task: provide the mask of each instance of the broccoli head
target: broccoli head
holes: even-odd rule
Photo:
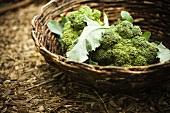
[[[104,49],[108,49],[106,48],[111,47],[115,44],[118,43],[119,40],[121,40],[121,36],[116,32],[114,32],[114,25],[112,25],[110,30],[106,31],[102,36],[103,40],[101,45],[103,48]]]
[[[86,16],[91,19],[94,20],[100,20],[101,14],[99,10],[93,10],[88,6],[83,6],[85,7],[81,7],[79,10],[71,12],[70,16],[68,17],[72,24],[73,29],[77,29],[78,30],[83,29],[86,25],[86,23],[84,21],[85,16]]]
[[[143,66],[148,65],[147,60],[144,56],[140,55],[134,58],[132,63],[131,66]]]
[[[133,26],[132,30],[133,34],[133,37],[138,36],[142,36],[142,34],[141,30],[139,26]]]
[[[145,37],[139,36],[137,36],[132,39],[132,43],[133,43],[135,47],[139,49],[139,53],[146,58],[146,59],[149,65],[150,64],[155,63],[157,59],[156,58],[158,49],[157,48],[157,44],[153,42],[149,42]]]
[[[115,31],[123,38],[132,38],[133,36],[132,27],[133,29],[133,24],[128,21],[122,21],[121,23],[115,26]]]
[[[100,47],[98,47],[95,51],[91,52],[89,56],[90,56],[91,60],[98,62],[99,65],[105,65],[124,66],[135,66],[148,65],[156,62],[157,58],[156,59],[157,53],[157,45],[154,43],[149,42],[146,38],[142,36],[142,33],[140,28],[138,27],[140,26],[133,26],[133,24],[127,21],[122,21],[121,23],[115,26],[109,27],[111,28],[104,33],[103,34],[103,40]]]
[[[101,16],[101,12],[98,10],[94,9],[92,13],[92,16],[90,18],[93,20],[99,21]]]
[[[113,61],[112,65],[119,66],[123,66],[129,64],[131,64],[132,60],[131,62],[130,55],[126,52],[128,51],[122,51],[123,48],[125,48],[125,46],[121,49],[122,48],[117,49],[113,49],[112,51],[114,55],[112,58],[113,60],[114,58],[114,63]]]
[[[71,13],[68,17],[69,21],[68,22],[64,24],[64,27],[62,33],[63,34],[62,37],[62,43],[63,43],[62,45],[63,53],[65,53],[70,50],[74,47],[74,45],[73,41],[75,41],[81,34],[83,30],[86,25],[86,22],[84,21],[85,17],[86,16],[91,19],[94,20],[100,20],[100,17],[101,15],[99,10],[93,10],[88,6],[83,6],[85,7],[81,7],[79,10],[71,12]]]
[[[89,53],[89,54],[92,61],[98,62],[99,65],[109,65],[111,61],[112,63],[113,61],[113,54],[112,49],[109,49],[105,50],[101,48],[103,47],[98,47],[100,48],[96,48],[98,49]]]
[[[135,36],[141,36],[142,34],[141,30],[139,26],[132,26],[134,25],[130,22],[126,20],[124,21],[123,21],[119,24],[115,26],[115,30],[121,37],[126,39],[129,38],[133,38]]]
[[[67,50],[68,51],[74,46],[73,41],[77,39],[80,35],[82,31],[83,30],[76,31],[78,30],[74,30],[71,26],[71,22],[70,21],[64,24],[62,39],[62,46],[63,52],[64,54]]]

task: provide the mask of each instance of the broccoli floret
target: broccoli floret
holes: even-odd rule
[[[143,66],[148,65],[147,60],[144,56],[141,55],[137,56],[137,57],[133,59],[132,66]]]
[[[71,20],[72,26],[74,29],[83,29],[86,25],[84,21],[84,16],[82,13],[81,16],[77,16],[80,15],[78,11],[74,11],[74,13],[73,11],[69,17],[70,22]]]
[[[82,7],[77,11],[80,12],[82,15],[84,13],[89,14],[87,13],[91,14],[93,10],[88,6],[84,6]]]
[[[94,20],[99,21],[101,16],[101,12],[98,10],[94,9],[92,14],[91,19]]]
[[[89,56],[93,61],[98,62],[99,65],[105,65],[124,66],[135,66],[148,65],[156,62],[157,58],[156,59],[157,53],[157,45],[154,43],[149,42],[145,37],[142,37],[142,33],[140,28],[138,27],[140,26],[133,26],[133,24],[127,21],[122,21],[121,23],[115,26],[109,27],[111,28],[104,33],[103,34],[103,40],[100,47],[96,49],[96,51],[91,52]]]
[[[71,12],[70,16],[68,17],[72,24],[72,26],[73,28],[78,30],[83,29],[86,25],[86,23],[84,21],[85,16],[86,16],[91,19],[94,20],[100,20],[101,15],[100,11],[96,10],[93,11],[89,6],[83,6],[85,7],[81,7],[79,10]]]
[[[133,34],[133,37],[138,36],[142,36],[142,34],[141,30],[139,26],[133,26],[132,30]]]
[[[99,65],[109,65],[111,61],[112,62],[113,62],[113,58],[112,60],[113,56],[113,53],[111,49],[106,50],[102,49],[101,48],[103,47],[99,47],[98,49],[97,47],[97,50],[90,52],[90,56],[92,61],[98,62]]]
[[[139,47],[140,52],[138,52],[142,54],[141,55],[145,57],[147,61],[148,64],[152,64],[156,62],[158,60],[156,58],[158,49],[157,48],[157,44],[153,43],[147,43],[149,44],[145,47],[143,46]]]
[[[148,49],[147,48],[148,53],[146,57],[147,59],[148,64],[152,64],[157,62],[157,59],[155,59],[155,56],[157,56],[158,48],[157,49],[157,44],[153,42],[151,43],[150,44],[150,45]]]
[[[122,49],[113,49],[112,51],[114,55],[113,59],[114,59],[113,65],[118,66],[123,66],[127,64],[129,64],[127,65],[131,64],[132,60],[131,62],[130,56],[126,51],[122,51]]]
[[[62,44],[63,53],[65,53],[65,52],[70,50],[74,45],[72,42],[78,38],[82,31],[80,29],[79,31],[75,30],[71,27],[71,22],[70,21],[66,23],[65,24],[63,29]]]
[[[114,29],[113,26],[111,26],[113,29],[111,29],[105,32],[102,36],[103,40],[101,45],[103,48],[104,49],[108,49],[106,48],[110,47],[115,44],[118,43],[119,40],[121,40],[121,36],[116,32],[114,32]]]
[[[139,26],[132,26],[134,25],[130,22],[126,20],[124,21],[123,21],[119,24],[115,26],[115,30],[118,34],[119,32],[119,35],[123,38],[127,39],[128,38],[132,38],[136,36],[141,36],[142,34],[141,30]]]
[[[139,36],[137,36],[132,39],[132,43],[133,43],[135,47],[139,49],[139,53],[146,58],[148,64],[150,64],[155,63],[157,59],[155,58],[157,55],[157,50],[158,52],[157,46],[158,45],[152,42],[151,44],[145,37]]]
[[[136,37],[132,38],[132,43],[135,44],[133,45],[137,47],[148,48],[146,47],[150,44],[149,43],[146,39],[145,37],[139,36],[134,36]]]
[[[85,7],[81,7],[79,10],[71,12],[71,13],[68,17],[69,21],[66,23],[65,23],[62,34],[63,34],[62,37],[62,43],[63,43],[62,45],[63,53],[65,53],[70,50],[74,47],[74,45],[73,41],[75,41],[81,34],[83,30],[86,25],[86,22],[84,21],[85,17],[86,16],[91,19],[94,20],[100,20],[100,15],[101,17],[100,11],[96,10],[92,10],[89,6],[83,6]]]
[[[118,34],[123,38],[132,38],[133,36],[132,27],[133,29],[133,24],[128,21],[122,21],[122,22],[114,27],[117,29],[115,29]]]

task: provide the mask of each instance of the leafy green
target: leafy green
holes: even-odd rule
[[[56,20],[52,20],[48,22],[47,25],[51,32],[52,32],[56,34],[60,35],[61,38],[62,36],[63,25],[57,21]]]
[[[100,23],[99,23],[96,21],[91,20],[91,19],[86,16],[85,15],[85,20],[84,20],[87,24],[87,26],[101,26]]]
[[[132,23],[133,23],[133,19],[131,15],[130,16],[129,12],[125,11],[121,11],[121,16],[123,21],[126,20]]]
[[[157,56],[160,60],[160,62],[165,62],[170,60],[170,50],[165,47],[161,42],[157,47],[159,51],[157,52]]]
[[[62,32],[65,22],[66,24],[69,20],[68,17],[62,16],[61,17],[62,21],[61,22],[55,21],[57,20],[52,20],[47,23],[47,25],[51,32],[55,33],[56,34],[60,35],[61,38],[62,36]]]
[[[63,26],[65,26],[63,25],[69,21],[68,17],[64,16],[61,16]]]
[[[118,18],[117,23],[118,24],[122,23],[121,22],[120,18]]]
[[[77,43],[75,45],[71,50],[66,53],[66,56],[70,59],[80,62],[83,62],[87,60],[88,59],[88,55],[90,51],[94,51],[96,48],[100,46],[102,39],[102,32],[104,32],[107,28],[108,30],[109,26],[102,26],[97,22],[92,20],[87,17],[85,17],[85,22],[87,22],[87,26],[84,28],[82,33],[78,39],[79,40],[76,40]]]
[[[151,32],[147,31],[142,35],[144,37],[148,40],[150,38],[151,34]]]
[[[105,12],[103,12],[104,24],[105,26],[109,26],[109,23],[108,18]]]
[[[52,20],[47,23],[47,27],[49,28],[51,32],[56,34],[60,36],[58,39],[61,43],[62,32],[64,27],[64,24],[68,22],[69,21],[68,17],[62,16],[61,17],[62,21],[61,22],[55,21],[57,20]]]

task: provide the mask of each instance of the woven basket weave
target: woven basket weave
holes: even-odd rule
[[[88,5],[93,9],[97,9],[101,11],[105,10],[106,14],[108,15],[110,24],[116,22],[119,17],[122,10],[126,10],[131,14],[134,19],[134,24],[139,25],[143,31],[151,31],[152,36],[150,41],[161,41],[168,48],[170,48],[170,28],[169,30],[170,22],[170,0],[146,0],[142,1],[132,0],[73,0],[68,2],[59,0],[53,0],[48,3],[42,7],[41,13],[33,18],[32,23],[33,28],[32,31],[32,37],[35,43],[35,46],[44,57],[47,62],[54,67],[58,69],[72,79],[80,83],[88,85],[101,90],[124,92],[128,92],[137,91],[149,88],[155,84],[160,84],[170,80],[170,61],[163,63],[159,63],[147,66],[122,67],[110,66],[95,66],[84,63],[75,62],[68,59],[62,56],[61,50],[61,46],[57,39],[57,35],[51,33],[47,26],[47,22],[51,20],[60,20],[60,15],[66,15],[70,12],[79,9],[83,5]],[[63,4],[58,5],[59,2]]]

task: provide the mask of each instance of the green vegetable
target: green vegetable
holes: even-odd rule
[[[116,25],[114,29],[115,29],[115,33],[116,32],[123,38],[133,38],[135,36],[141,36],[142,35],[141,28],[140,30],[139,26],[133,26],[133,24],[126,20],[124,22],[123,20],[120,24]]]
[[[161,42],[159,45],[153,42],[149,42],[150,35],[152,34],[148,31],[143,34],[139,26],[133,24],[133,19],[131,15],[126,11],[121,11],[121,17],[123,18],[117,20],[117,25],[113,25],[109,26],[108,18],[104,11],[103,14],[103,22],[100,21],[101,15],[100,10],[93,10],[88,6],[83,6],[79,10],[71,12],[70,16],[66,17],[62,17],[62,22],[60,23],[56,21],[50,21],[47,25],[51,32],[55,33],[61,37],[59,39],[60,41],[62,36],[62,47],[64,55],[68,58],[80,62],[84,62],[89,63],[95,65],[107,65],[122,66],[126,67],[131,66],[140,66],[152,64],[158,62],[159,58],[161,63],[170,60],[170,52]]]
[[[86,26],[86,22],[84,22],[85,16],[86,16],[91,19],[95,21],[99,21],[101,16],[101,14],[99,10],[93,10],[88,6],[83,6],[85,7],[81,7],[78,11],[75,11],[71,12],[70,16],[68,17],[71,22],[71,27],[75,30],[79,30],[77,31],[82,30],[84,30],[82,29]]]
[[[157,49],[157,45],[155,43],[151,43],[147,41],[145,37],[137,36],[131,39],[125,39],[121,37],[116,33],[114,34],[118,35],[115,37],[113,34],[115,33],[110,34],[107,34],[111,32],[109,31],[108,31],[102,36],[104,37],[103,42],[108,42],[106,43],[102,43],[100,47],[96,49],[96,51],[90,53],[90,57],[93,61],[98,62],[99,65],[106,65],[125,66],[133,66],[148,65],[156,62]],[[110,38],[107,37],[110,35]],[[107,38],[105,38],[106,36]],[[116,38],[116,42],[115,40]]]
[[[65,53],[71,50],[74,46],[76,41],[75,41],[81,34],[85,26],[86,28],[87,24],[84,20],[85,20],[85,16],[86,17],[93,20],[98,24],[100,24],[97,22],[99,22],[101,15],[100,11],[96,10],[92,10],[89,6],[83,6],[85,7],[81,7],[79,10],[71,12],[70,16],[68,16],[69,22],[64,25],[62,40],[63,44],[62,45],[63,53]]]
[[[68,22],[64,25],[63,32],[62,41],[62,45],[63,53],[65,53],[67,51],[71,50],[74,45],[73,41],[77,39],[80,35],[82,32],[82,30],[77,31],[79,30],[75,30],[70,26],[72,25],[70,21]]]
[[[121,11],[121,16],[123,21],[126,20],[132,23],[133,23],[133,19],[131,15],[130,16],[129,12],[125,11]]]
[[[91,50],[95,51],[96,48],[99,47],[102,40],[102,32],[104,32],[106,28],[107,29],[110,27],[108,26],[102,26],[98,23],[89,19],[90,18],[86,17],[85,20],[86,21],[88,26],[85,27],[82,33],[78,39],[76,44],[75,45],[71,50],[66,53],[66,56],[70,59],[80,62],[83,62],[87,60],[88,59],[88,55]]]
[[[51,31],[52,32],[57,34],[61,36],[62,38],[62,35],[63,25],[57,21],[53,20],[51,20],[51,21],[47,23],[47,25]]]
[[[58,39],[61,44],[62,40],[61,38],[63,34],[63,32],[62,34],[63,30],[64,24],[68,22],[69,21],[67,17],[62,16],[61,19],[62,17],[62,21],[60,24],[58,21],[52,20],[47,23],[47,27],[51,30],[50,31],[60,36]]]
[[[148,41],[151,35],[151,32],[147,31],[142,35],[142,36],[146,38]]]
[[[90,52],[90,59],[95,62],[98,62],[99,65],[105,65],[124,66],[135,66],[148,65],[156,62],[157,60],[156,55],[157,57],[157,50],[158,52],[157,46],[155,43],[151,43],[147,40],[150,36],[149,32],[147,32],[142,35],[142,33],[140,27],[138,26],[133,25],[129,20],[129,17],[126,18],[123,16],[124,18],[120,23],[114,26],[113,24],[108,31],[107,29],[106,32],[102,35],[103,39],[103,40],[100,47],[99,47],[94,51]],[[125,12],[126,16],[130,16],[126,14]],[[123,15],[124,13],[120,13]]]
[[[160,62],[165,62],[170,60],[170,50],[165,47],[161,42],[157,47],[158,47],[159,51],[158,50],[157,56],[160,60]]]
[[[104,24],[104,26],[109,26],[109,23],[108,18],[105,12],[103,12]]]

